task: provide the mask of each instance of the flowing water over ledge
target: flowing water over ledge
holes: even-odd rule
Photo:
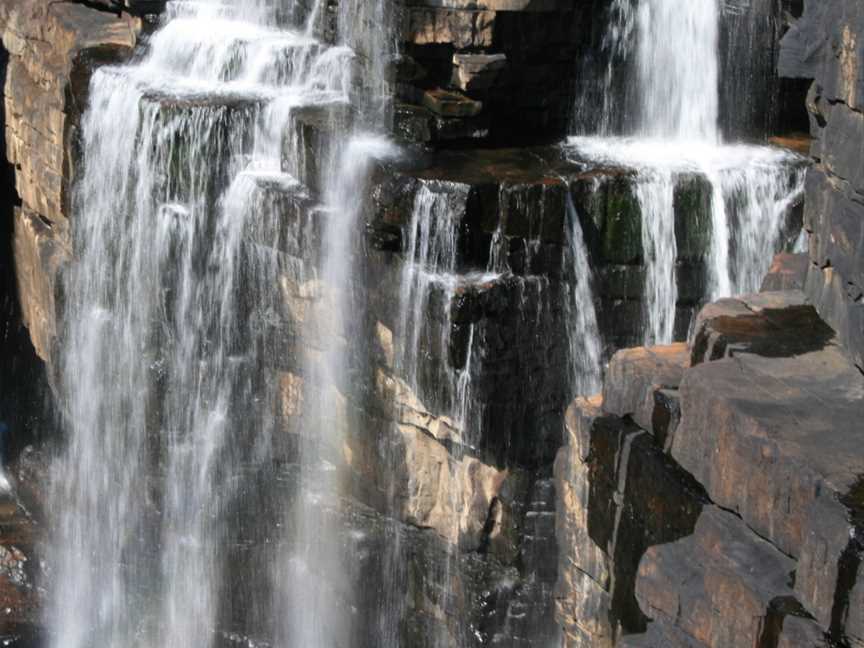
[[[800,156],[780,148],[746,145],[715,145],[701,140],[691,141],[637,138],[572,137],[567,141],[576,157],[634,170],[637,174],[637,197],[643,218],[642,239],[647,268],[645,344],[658,344],[672,342],[677,296],[676,262],[677,258],[674,209],[674,192],[682,177],[702,177],[709,184],[711,233],[707,300],[757,291],[774,255],[779,249],[784,218],[792,207],[803,195],[806,164]]]
[[[56,581],[48,617],[56,646],[206,646],[238,641],[310,648],[353,645],[362,630],[379,645],[465,646],[522,636],[546,636],[554,575],[543,562],[554,553],[553,495],[546,469],[559,442],[563,406],[573,395],[597,392],[603,354],[587,209],[591,201],[635,177],[646,277],[647,342],[671,340],[677,299],[675,191],[680,178],[698,175],[708,182],[711,214],[710,295],[752,287],[779,241],[780,219],[802,189],[798,158],[772,149],[715,144],[712,75],[697,75],[659,38],[639,41],[647,100],[640,133],[656,139],[576,138],[564,146],[568,177],[551,164],[542,178],[496,177],[492,231],[482,230],[474,211],[485,184],[424,178],[411,196],[410,218],[396,227],[400,261],[387,256],[381,297],[365,276],[371,253],[361,232],[369,226],[370,177],[401,155],[380,133],[387,119],[388,7],[384,2],[342,2],[336,43],[322,39],[323,0],[305,12],[293,3],[170,2],[162,24],[132,63],[96,71],[83,124],[83,175],[75,191],[76,264],[69,276],[62,386],[69,444],[53,469]],[[697,3],[703,13],[672,16],[669,3],[644,3],[635,27],[623,2],[612,40],[653,32],[668,22],[689,33],[687,51],[713,39],[711,2]],[[413,630],[405,620],[411,604],[432,618]],[[667,68],[686,80],[684,88],[652,76]],[[222,631],[237,620],[256,637]],[[682,100],[666,113],[669,92]]]
[[[616,0],[611,6],[611,24],[602,44],[609,61],[599,83],[604,101],[604,115],[598,135],[571,137],[568,142],[577,157],[633,170],[637,173],[638,200],[643,217],[642,242],[648,268],[646,281],[645,344],[671,343],[675,326],[675,305],[678,298],[674,205],[676,185],[681,177],[691,173],[703,177],[710,185],[711,250],[709,257],[709,300],[757,290],[774,254],[779,251],[783,217],[804,194],[804,159],[789,152],[773,148],[722,143],[720,128],[719,0],[705,0],[683,3],[673,0]],[[616,100],[621,101],[614,79],[622,68],[636,90],[631,98],[635,116],[622,126],[614,118]]]
[[[236,540],[232,512],[245,501],[266,502],[271,493],[254,489],[272,479],[276,384],[263,359],[276,353],[269,332],[281,309],[278,287],[286,262],[273,248],[250,244],[250,239],[273,246],[284,226],[259,210],[268,186],[303,200],[303,157],[282,139],[299,109],[353,104],[360,114],[364,103],[356,99],[357,55],[351,46],[373,42],[359,27],[381,8],[372,2],[341,35],[341,45],[329,46],[314,37],[318,7],[296,28],[277,27],[277,6],[270,3],[173,2],[142,54],[130,65],[100,69],[93,77],[83,127],[83,175],[74,192],[76,263],[69,281],[62,388],[70,442],[53,470],[56,576],[49,622],[57,646],[210,645],[227,585],[224,569]],[[327,392],[312,401],[299,462],[300,482],[313,484],[291,513],[279,513],[270,551],[271,593],[261,592],[247,607],[272,626],[260,630],[290,645],[345,644],[351,630],[332,614],[334,594],[351,602],[353,588],[332,544],[338,536],[315,497],[332,498],[337,492],[323,448],[339,447],[338,427],[326,425],[333,407]],[[350,271],[345,242],[358,210],[345,209],[363,189],[368,161],[393,153],[388,143],[373,138],[355,139],[345,130],[346,147],[317,162],[326,176],[323,203],[329,214],[319,281],[338,288]],[[337,339],[345,334],[339,314],[323,347],[325,371],[343,373]],[[345,297],[336,290],[334,313],[344,313]],[[387,44],[384,31],[374,39]]]

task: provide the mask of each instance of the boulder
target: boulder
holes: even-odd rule
[[[789,357],[819,350],[832,343],[835,337],[834,331],[826,325],[801,291],[788,291],[760,293],[719,300],[704,307],[696,318],[689,344],[692,365],[746,353],[769,357]]]
[[[502,71],[506,69],[507,63],[506,54],[454,54],[453,61],[454,68],[453,77],[453,84],[460,89],[468,94],[483,93],[491,88],[495,83]]]

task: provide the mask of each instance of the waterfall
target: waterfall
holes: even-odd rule
[[[711,241],[707,259],[707,300],[756,289],[779,247],[785,215],[803,193],[803,159],[791,152],[774,148],[721,143],[720,131],[720,87],[718,43],[720,8],[718,0],[617,0],[612,4],[613,20],[603,44],[609,63],[601,82],[605,95],[599,136],[579,136],[568,139],[571,154],[581,162],[598,163],[634,170],[633,192],[641,210],[645,284],[645,344],[670,343],[676,335],[677,263],[676,223],[694,219],[697,214],[677,211],[675,193],[680,184],[695,176],[704,179],[710,188],[708,210],[711,220]],[[613,134],[617,66],[624,66],[639,95],[631,102],[624,96],[623,105],[632,106],[635,117],[621,125],[618,135]],[[586,105],[580,105],[576,113],[584,113]]]
[[[564,276],[568,276],[567,268],[573,273],[570,279],[570,298],[567,303],[565,309],[568,326],[567,336],[570,355],[571,377],[571,393],[578,395],[592,395],[598,392],[602,386],[600,373],[602,352],[600,335],[595,306],[592,276],[587,250],[578,214],[568,190],[565,200],[567,227],[567,251],[564,257],[566,266]]]
[[[674,216],[674,186],[673,175],[668,169],[644,171],[637,180],[636,193],[643,220],[641,231],[642,246],[647,268],[645,294],[646,328],[643,340],[646,345],[668,342],[673,339],[675,313],[678,291],[675,263],[677,255]]]
[[[274,481],[273,436],[277,423],[275,374],[267,368],[281,353],[271,333],[282,312],[278,287],[287,271],[309,275],[310,269],[293,269],[277,249],[289,235],[278,211],[261,209],[273,191],[288,200],[307,199],[296,136],[282,141],[300,108],[346,105],[355,89],[355,52],[346,44],[331,47],[313,37],[304,17],[295,27],[285,26],[286,15],[296,19],[298,7],[261,0],[235,4],[171,1],[159,29],[148,40],[146,50],[129,64],[98,69],[91,80],[89,106],[82,123],[83,166],[74,190],[75,263],[67,280],[61,390],[68,441],[52,468],[52,545],[54,584],[47,619],[54,645],[66,648],[144,645],[213,646],[226,597],[237,596],[225,572],[247,529],[234,525],[241,493],[263,501],[274,494],[255,490]],[[355,204],[369,160],[393,151],[378,139],[360,139],[338,150],[328,167],[323,210],[331,215],[324,238],[322,283],[341,284],[348,274],[346,242],[358,212],[344,207]],[[247,607],[255,614],[275,605],[273,634],[298,645],[325,645],[323,637],[344,636],[349,622],[320,589],[301,579],[273,584],[274,594],[254,591]],[[278,545],[294,545],[288,565],[304,560],[307,573],[325,572],[336,551],[325,543],[308,553],[322,528],[320,513],[301,484],[295,518],[285,513]],[[332,497],[337,487],[317,451],[300,452],[301,483],[315,482]],[[384,70],[381,47],[364,59],[372,69]],[[344,370],[337,351],[330,348],[327,365],[333,372]],[[351,43],[369,43],[361,28],[351,29]],[[286,586],[300,605],[284,611]],[[369,1],[363,18],[386,10]],[[310,436],[326,428],[319,418]]]
[[[714,142],[718,140],[719,88],[718,56],[719,0],[644,0],[638,3],[636,23],[638,93],[641,98],[638,133],[642,136],[669,139],[693,140]]]

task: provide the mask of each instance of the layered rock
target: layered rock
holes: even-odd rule
[[[817,163],[807,181],[806,228],[811,233],[809,251],[812,267],[807,281],[806,292],[826,321],[836,329],[843,344],[851,350],[859,367],[864,365],[864,287],[861,224],[864,220],[864,179],[861,172],[861,142],[864,137],[864,8],[854,0],[841,0],[825,3],[808,0],[804,5],[804,13],[783,40],[780,61],[780,73],[787,76],[814,80],[807,100],[813,143],[811,153]]]
[[[592,501],[591,497],[559,497],[559,543],[562,548],[557,613],[559,621],[567,630],[566,645],[683,646],[798,646],[859,645],[861,524],[860,480],[864,470],[856,423],[864,413],[864,379],[800,291],[748,295],[708,305],[700,314],[688,346],[625,350],[615,355],[607,373],[603,397],[591,403],[576,401],[568,414],[567,444],[558,457],[556,476],[559,493],[592,493],[604,479],[616,479],[618,496]],[[643,491],[660,489],[674,475],[679,475],[677,488],[661,500],[680,515],[666,518],[665,539],[651,538],[620,555],[609,553],[609,542],[580,531],[598,517],[614,528],[619,524],[618,506],[656,515]],[[620,450],[598,476],[583,468],[600,456],[575,438],[596,438],[611,427],[629,429],[633,439],[643,439],[663,458],[665,479],[654,479],[651,487],[629,490],[620,465],[628,465],[628,453]],[[639,615],[630,615],[615,594],[627,580],[608,577],[621,568],[631,581]],[[693,492],[690,508],[673,505],[687,492]]]
[[[3,45],[9,56],[5,78],[5,127],[8,161],[16,167],[15,187],[22,203],[15,216],[15,253],[20,296],[25,321],[37,352],[42,359],[50,364],[53,358],[58,323],[59,305],[58,271],[70,258],[72,245],[69,225],[71,190],[77,158],[76,135],[80,116],[86,101],[89,77],[94,65],[123,59],[131,54],[141,28],[140,19],[71,2],[47,3],[31,0],[17,1],[0,3],[0,23]]]
[[[399,67],[401,105],[397,105],[397,122],[423,124],[411,130],[415,141],[443,144],[453,140],[486,139],[511,143],[530,140],[559,138],[565,134],[574,97],[577,58],[589,43],[594,17],[603,3],[592,0],[576,3],[559,1],[489,0],[482,2],[412,0],[406,3],[403,36],[406,57]],[[451,88],[458,93],[450,108],[433,99],[440,88]]]

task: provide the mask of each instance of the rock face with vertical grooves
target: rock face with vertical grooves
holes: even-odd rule
[[[812,267],[807,280],[806,292],[827,322],[836,329],[843,344],[851,350],[859,367],[864,365],[864,252],[861,229],[864,218],[864,176],[861,164],[861,142],[864,137],[864,7],[853,0],[840,0],[828,3],[808,0],[804,3],[804,13],[783,39],[779,67],[781,74],[789,77],[813,80],[807,100],[813,144],[810,152],[817,164],[807,179],[806,230],[811,233],[809,251]]]

